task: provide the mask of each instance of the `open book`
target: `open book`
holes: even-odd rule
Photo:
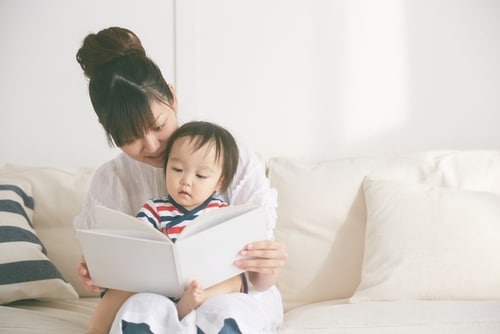
[[[186,227],[174,243],[165,235],[150,224],[134,217],[108,208],[96,207],[96,227],[91,229],[80,229],[76,230],[94,284],[103,287],[135,292],[152,292],[175,298],[181,297],[186,285],[195,279],[205,288],[243,272],[233,264],[240,257],[239,252],[250,242],[267,239],[265,209],[252,204],[230,206],[201,214]]]

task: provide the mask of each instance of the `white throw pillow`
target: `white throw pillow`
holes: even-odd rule
[[[387,180],[379,180],[367,178],[363,183],[367,212],[367,221],[363,265],[360,283],[350,302],[358,302],[378,300],[430,299],[500,299],[500,196],[491,193],[439,187],[431,185]]]
[[[32,225],[34,202],[31,193],[31,187],[28,183],[0,182],[0,304],[7,303],[23,299],[54,298],[78,298],[76,291],[62,276],[60,272],[47,256],[47,250],[39,238]]]
[[[285,243],[289,257],[280,273],[278,284],[282,297],[285,310],[320,301],[335,299],[345,299],[352,296],[360,280],[363,256],[366,215],[362,184],[366,175],[375,174],[416,181],[421,179],[433,165],[427,165],[418,159],[396,157],[391,159],[379,158],[352,158],[318,161],[289,158],[274,158],[270,161],[269,174],[270,183],[278,192],[277,223],[275,233],[276,239]]]

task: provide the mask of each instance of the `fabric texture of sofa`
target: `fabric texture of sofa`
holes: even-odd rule
[[[343,333],[347,334],[402,333],[500,333],[500,151],[466,150],[462,151],[433,151],[394,156],[342,158],[322,161],[293,158],[272,158],[265,161],[270,182],[278,191],[279,201],[276,239],[286,242],[289,258],[281,273],[278,286],[283,296],[285,320],[279,333]],[[0,168],[0,324],[0,333],[83,333],[98,299],[83,289],[77,279],[76,267],[82,253],[72,225],[73,217],[80,211],[93,172],[91,168],[61,168],[2,164]]]

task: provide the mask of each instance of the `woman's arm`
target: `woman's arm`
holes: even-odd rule
[[[288,257],[285,245],[282,243],[274,240],[274,229],[276,220],[277,194],[276,190],[272,188],[267,178],[264,164],[255,154],[239,143],[240,157],[237,173],[228,192],[228,199],[231,204],[240,204],[252,202],[265,208],[267,213],[267,220],[268,240],[257,241],[248,245],[242,250],[241,255],[245,257],[254,257],[248,259],[236,261],[235,265],[248,273],[248,278],[250,282],[256,290],[261,291],[268,289],[277,282],[279,271],[286,261]]]
[[[272,240],[264,240],[249,244],[241,251],[240,255],[250,258],[236,261],[235,265],[239,268],[247,272],[249,280],[257,291],[263,291],[276,284],[280,270],[285,263],[288,257],[286,250],[285,244]]]
[[[92,280],[84,257],[82,255],[82,259],[80,263],[78,263],[77,270],[78,274],[78,278],[80,282],[89,292],[97,294],[98,294],[105,289],[102,288],[94,285]]]

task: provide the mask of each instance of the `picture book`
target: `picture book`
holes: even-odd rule
[[[186,285],[196,279],[205,289],[242,272],[233,263],[241,257],[238,253],[250,242],[267,239],[265,209],[252,204],[234,205],[204,213],[194,219],[182,232],[174,243],[164,234],[152,225],[137,218],[105,207],[95,207],[96,226],[91,229],[77,229],[76,233],[81,245],[94,284],[101,287],[136,292],[152,292],[175,298],[181,297]]]

